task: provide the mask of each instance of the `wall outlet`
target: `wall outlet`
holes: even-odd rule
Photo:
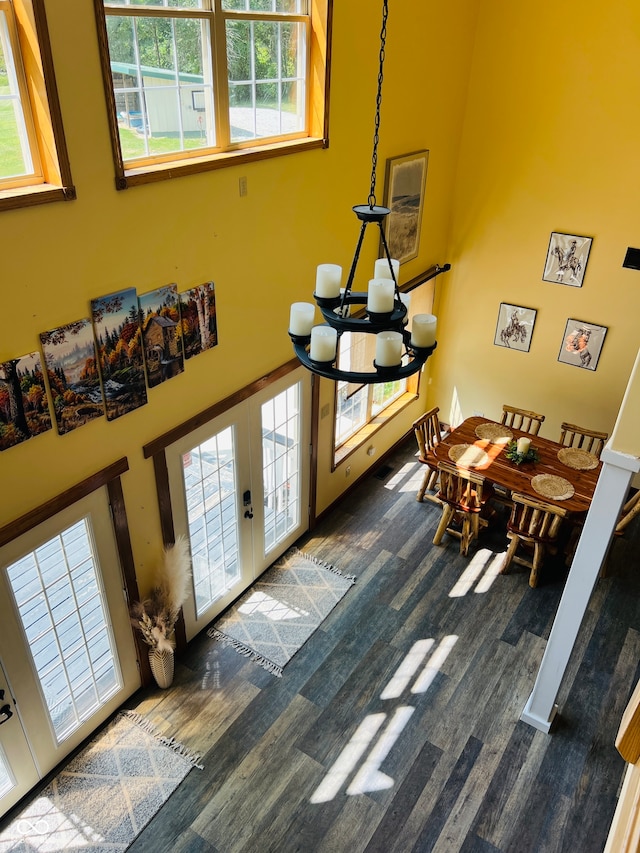
[[[239,195],[242,197],[247,195],[248,191],[247,178],[245,177],[239,177]]]
[[[484,417],[484,413],[480,411],[476,410],[474,411],[473,412],[473,416]]]
[[[351,466],[347,466],[345,469],[345,477],[349,477],[351,473]]]
[[[372,445],[368,447],[366,452],[369,457],[373,457],[375,455],[376,451],[375,447]]]

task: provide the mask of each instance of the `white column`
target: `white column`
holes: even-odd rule
[[[556,700],[589,600],[608,550],[633,474],[640,470],[640,458],[611,450],[609,443],[602,453],[603,465],[572,563],[533,690],[519,719],[548,734],[557,710]]]

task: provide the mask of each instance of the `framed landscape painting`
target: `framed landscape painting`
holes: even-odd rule
[[[530,348],[532,334],[537,313],[536,309],[528,308],[505,303],[501,303],[499,311],[494,341],[495,345],[517,350],[528,352]]]
[[[593,238],[552,232],[550,239],[543,276],[543,280],[581,288],[583,281]]]
[[[179,300],[184,358],[188,359],[213,347],[218,344],[215,292],[215,286],[213,282],[206,283],[179,294]]]
[[[144,351],[144,357],[149,388],[154,387],[184,371],[184,364],[178,294],[176,284],[171,284],[138,296]]]
[[[391,257],[398,260],[401,264],[418,256],[419,243],[429,151],[423,150],[387,160],[385,187],[385,206],[391,209],[385,223],[385,236]]]
[[[560,351],[557,361],[585,369],[595,371],[599,360],[605,336],[607,331],[607,327],[569,318],[566,324]]]

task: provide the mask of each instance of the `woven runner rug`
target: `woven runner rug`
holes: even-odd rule
[[[276,676],[281,676],[283,668],[308,639],[355,582],[354,575],[345,576],[333,566],[320,562],[294,548],[288,551],[255,582],[208,630],[208,635],[234,647],[238,652],[252,659]]]
[[[51,853],[77,849],[99,853],[125,851],[194,766],[201,768],[199,756],[191,754],[173,739],[160,736],[147,720],[134,712],[122,712],[90,743],[68,763],[47,787],[42,790],[0,834],[0,852],[5,853]]]

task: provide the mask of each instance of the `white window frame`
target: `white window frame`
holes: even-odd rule
[[[168,5],[167,0],[156,0],[156,5],[141,5],[129,0],[94,0],[106,99],[115,168],[116,188],[122,189],[141,184],[224,167],[230,165],[328,146],[328,102],[331,25],[333,0],[307,0],[306,14],[223,10],[221,0],[199,0],[200,8]],[[203,47],[203,62],[210,53],[212,67],[204,70],[205,79],[211,74],[214,96],[215,133],[212,146],[124,159],[118,125],[118,114],[109,51],[107,19],[112,16],[143,18],[166,17],[176,20],[201,20],[210,28],[210,44]],[[225,25],[233,20],[299,23],[305,28],[306,36],[304,112],[306,116],[305,128],[279,135],[251,138],[247,140],[230,140]]]
[[[19,127],[24,159],[30,163],[24,174],[0,178],[0,210],[54,201],[75,199],[76,195],[73,184],[62,124],[43,0],[0,0],[0,20],[10,82],[10,93],[1,100],[13,104]]]

